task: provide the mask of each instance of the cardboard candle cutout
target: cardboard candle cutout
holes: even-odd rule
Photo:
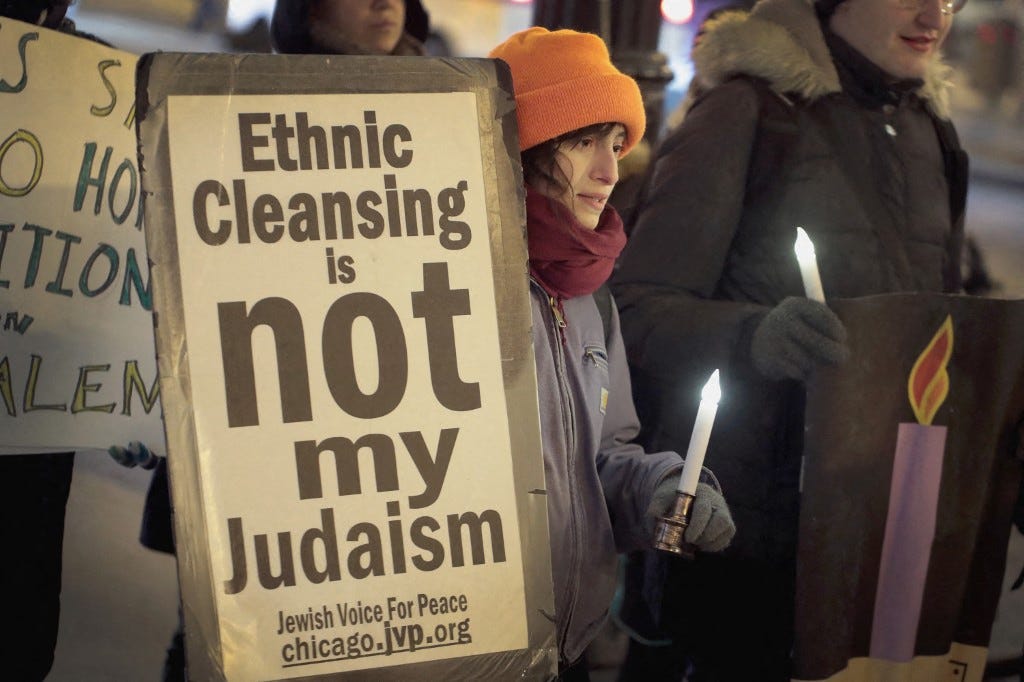
[[[1005,301],[939,294],[895,294],[829,302],[848,330],[852,358],[841,367],[820,371],[808,382],[799,536],[793,678],[845,682],[936,680],[980,682],[1005,568],[1007,538],[1022,471],[1020,430],[1024,417],[1024,301]]]
[[[899,423],[873,621],[870,657],[893,661],[910,661],[913,657],[921,606],[935,528],[947,427],[930,424],[949,391],[948,363],[953,349],[953,325],[949,316],[914,365],[908,381],[908,396],[918,423]]]

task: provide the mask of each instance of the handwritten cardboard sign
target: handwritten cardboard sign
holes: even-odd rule
[[[158,452],[164,451],[151,317],[152,295],[143,231],[143,195],[136,158],[134,73],[137,57],[88,40],[0,18],[0,375],[0,447],[7,451],[102,448],[139,439]]]

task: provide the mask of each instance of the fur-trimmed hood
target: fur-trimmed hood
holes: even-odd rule
[[[696,73],[703,83],[712,88],[739,73],[763,79],[778,93],[813,100],[841,90],[840,80],[812,4],[809,0],[761,0],[749,13],[745,11],[726,12],[707,23],[705,35],[692,53]],[[932,61],[917,93],[937,116],[949,119],[949,81],[950,67],[937,58]]]

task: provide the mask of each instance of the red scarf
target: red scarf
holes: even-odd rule
[[[621,218],[611,205],[607,205],[601,215],[596,229],[592,230],[580,224],[568,207],[527,187],[526,202],[528,245],[530,272],[546,292],[561,306],[561,300],[592,294],[610,277],[616,259],[627,242]]]

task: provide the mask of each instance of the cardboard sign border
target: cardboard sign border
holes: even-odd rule
[[[405,678],[448,679],[478,673],[488,678],[547,679],[558,669],[543,463],[541,455],[536,380],[530,330],[531,318],[527,280],[524,196],[512,84],[507,66],[498,60],[478,59],[157,53],[144,55],[139,61],[136,86],[139,165],[146,199],[145,222],[152,277],[157,350],[169,458],[179,578],[183,604],[190,679],[207,680],[224,679],[222,651],[201,490],[187,344],[185,339],[169,153],[168,96],[471,92],[476,96],[492,260],[504,387],[508,407],[515,493],[524,569],[528,645],[526,649],[338,674],[304,676],[300,680],[373,680]]]

